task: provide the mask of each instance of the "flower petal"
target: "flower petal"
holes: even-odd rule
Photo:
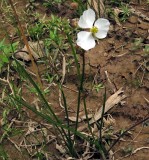
[[[91,32],[82,31],[78,33],[77,36],[77,45],[81,47],[82,48],[87,51],[88,50],[92,48],[94,48],[96,43],[95,44],[95,39],[93,37]]]
[[[84,11],[82,16],[80,18],[78,23],[79,27],[84,28],[91,28],[92,27],[95,20],[95,12],[91,9],[87,9],[89,10]]]
[[[110,24],[109,20],[102,18],[100,18],[95,22],[94,27],[95,25],[98,29],[98,32],[94,35],[98,38],[101,39],[106,37],[107,35],[107,33],[109,29]]]
[[[97,38],[102,39],[106,37],[107,35],[107,31],[103,30],[99,30],[101,31],[98,31],[95,35]]]

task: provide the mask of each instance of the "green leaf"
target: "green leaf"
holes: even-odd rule
[[[5,54],[0,54],[0,58],[1,62],[5,63],[9,63],[9,60]]]

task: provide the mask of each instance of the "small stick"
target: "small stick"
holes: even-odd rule
[[[14,145],[19,152],[21,152],[21,150],[19,146],[14,142],[16,141],[14,141],[8,137],[7,139]]]
[[[149,104],[149,100],[145,97],[143,95],[143,97],[148,104]]]

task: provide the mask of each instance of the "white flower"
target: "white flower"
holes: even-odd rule
[[[109,29],[110,23],[107,19],[101,18],[99,18],[99,19],[95,21],[95,16],[95,12],[91,9],[87,9],[89,10],[84,11],[82,16],[80,18],[78,24],[80,28],[89,29],[91,30],[89,31],[80,31],[77,35],[77,45],[84,49],[84,50],[88,50],[95,47],[95,39],[97,38],[102,39],[106,37]],[[94,24],[94,20],[95,22]]]

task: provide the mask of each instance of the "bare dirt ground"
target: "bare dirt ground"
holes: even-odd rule
[[[105,85],[107,90],[107,98],[109,97],[122,87],[126,96],[125,102],[115,106],[108,112],[113,118],[115,120],[113,125],[114,129],[113,139],[117,138],[120,130],[124,130],[141,120],[149,115],[149,53],[145,50],[145,46],[149,43],[149,20],[143,16],[149,17],[148,6],[145,1],[142,0],[140,5],[135,1],[130,2],[130,7],[134,8],[136,12],[131,14],[128,20],[119,24],[119,25],[111,20],[111,27],[107,38],[99,42],[99,43],[96,47],[85,54],[86,63],[85,68],[85,85],[84,83],[87,106],[89,113],[94,113],[102,106],[104,89],[97,93],[96,91],[91,90],[91,85],[93,80],[97,83],[101,83]],[[12,135],[10,138],[3,140],[3,146],[11,160],[22,160],[37,159],[33,156],[38,148],[38,145],[33,146],[32,144],[37,144],[37,140],[34,135],[27,133],[30,128],[39,129],[43,127],[34,121],[35,120],[43,124],[38,117],[32,113],[28,112],[24,108],[24,117],[19,117],[15,110],[11,112],[8,118],[10,121],[15,117],[18,122],[13,123],[13,128],[22,128],[23,130],[22,135],[18,136]],[[149,160],[149,120],[143,124],[137,126],[126,135],[114,146],[113,150],[115,159],[120,160],[122,159],[127,160]],[[65,85],[64,91],[66,96],[71,116],[75,116],[77,95],[77,87],[78,87],[76,74],[73,69],[66,77],[64,85]],[[51,92],[47,97],[58,115],[64,119],[64,112],[59,103],[59,94],[58,87],[52,86]],[[44,148],[45,152],[49,155],[51,160],[59,159],[61,155],[55,148],[56,141],[52,137],[53,132],[51,128],[51,134],[48,130],[48,144]],[[32,103],[36,98],[34,95],[23,89],[23,96],[28,102]],[[39,141],[42,134],[40,130],[36,132]],[[71,17],[70,14],[66,13],[58,13],[62,16]],[[20,151],[16,144],[21,144],[22,149]],[[82,115],[84,113],[82,104],[81,113]],[[2,134],[5,132],[0,129],[0,133]],[[39,106],[42,104],[33,102]],[[40,9],[39,13],[44,11]],[[52,126],[46,124],[49,128]],[[2,113],[2,109],[0,109],[0,113]],[[4,36],[0,33],[2,38]],[[24,136],[26,139],[24,142]],[[23,143],[27,142],[27,144]]]

